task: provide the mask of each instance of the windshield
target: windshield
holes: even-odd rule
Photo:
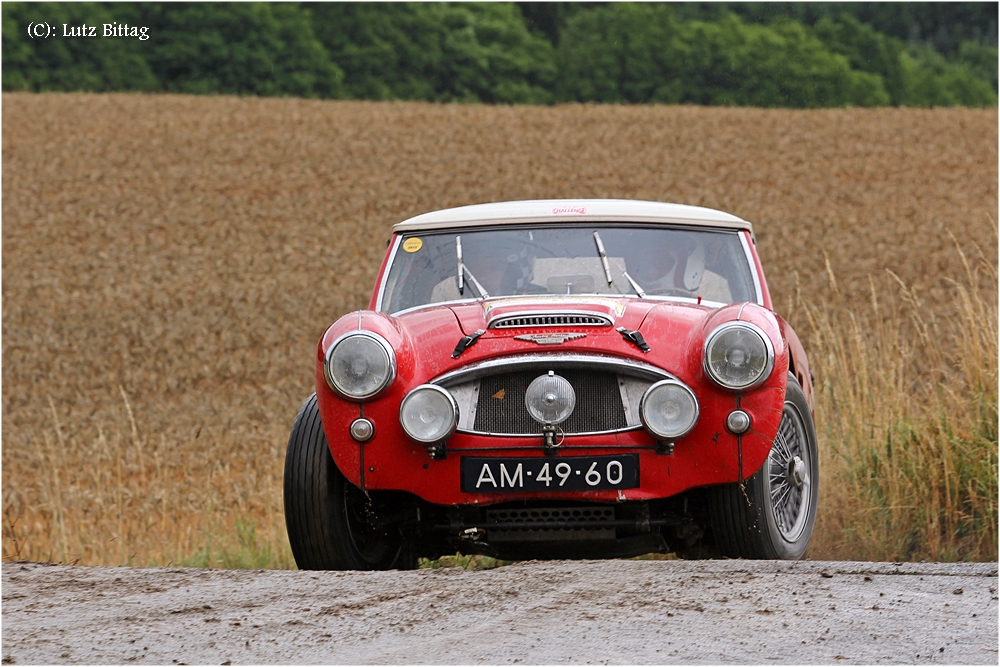
[[[543,294],[611,294],[702,301],[719,304],[758,300],[745,250],[736,231],[671,228],[643,228],[634,226],[602,226],[484,230],[463,230],[408,235],[399,240],[385,282],[380,307],[383,312],[393,313],[427,304],[501,296]]]

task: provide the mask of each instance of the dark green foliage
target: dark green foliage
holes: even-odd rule
[[[961,63],[951,63],[929,46],[918,44],[911,44],[902,58],[907,86],[901,103],[907,106],[997,106],[997,95],[989,82],[976,77],[968,65]]]
[[[705,104],[728,104],[770,107],[792,107],[805,108],[847,106],[878,106],[888,104],[889,98],[880,79],[868,73],[852,70],[846,58],[832,53],[801,24],[790,21],[780,21],[767,26],[744,24],[733,14],[716,23],[690,22],[685,37],[692,62],[701,65],[684,78],[692,82],[688,96],[693,101]]]
[[[903,99],[905,87],[903,65],[900,59],[905,47],[901,41],[886,36],[848,14],[844,14],[837,17],[824,17],[817,22],[814,28],[815,34],[831,52],[846,56],[851,67],[856,70],[879,75],[893,105],[899,105]]]
[[[969,40],[997,46],[998,2],[717,2],[682,2],[673,5],[680,20],[717,21],[727,14],[734,13],[747,23],[769,23],[781,18],[790,19],[812,27],[824,18],[848,15],[887,36],[906,41],[921,41],[930,43],[941,54],[952,55],[963,41]]]
[[[570,16],[585,8],[592,8],[597,5],[607,4],[602,2],[518,2],[516,4],[520,10],[527,26],[530,30],[543,36],[554,45],[558,46],[560,31]]]
[[[990,82],[995,94],[998,90],[998,49],[996,45],[991,46],[978,42],[969,40],[962,42],[959,48],[958,60],[968,66],[971,72],[980,79]]]
[[[745,24],[732,13],[717,22],[677,23],[670,5],[624,4],[598,7],[577,13],[568,22],[561,36],[558,60],[560,70],[559,99],[568,100],[645,103],[656,102],[743,105],[770,107],[872,106],[888,104],[889,98],[878,76],[852,70],[846,58],[832,53],[801,24],[784,20],[768,26]]]
[[[309,13],[296,5],[281,3],[237,3],[187,3],[163,6],[155,31],[155,44],[149,56],[149,61],[165,89],[178,92],[271,95],[292,95],[306,97],[340,97],[343,91],[342,84],[343,73],[329,58],[321,43],[314,36]]]
[[[111,10],[105,3],[3,3],[2,8],[2,73],[4,90],[54,91],[79,90],[98,92],[120,90],[148,91],[157,89],[158,83],[146,58],[150,41],[122,38],[63,38],[64,23],[69,28],[85,25],[96,27],[98,35],[103,33],[103,24],[112,22],[136,24],[138,12],[132,4],[124,4]],[[28,24],[47,21],[60,37],[28,39]]]
[[[530,33],[515,5],[506,3],[330,3],[308,5],[313,11],[318,34],[335,62],[344,70],[349,93],[353,97],[369,99],[417,99],[441,101],[475,101],[509,103],[537,103],[551,100],[550,86],[555,78],[554,51],[548,40]]]
[[[554,101],[721,104],[768,107],[995,105],[997,97],[996,3],[815,3],[699,2],[677,3],[452,3],[28,3],[2,3],[3,90],[55,91],[148,91],[502,103],[550,103]],[[149,38],[28,38],[27,25],[45,20],[57,28],[118,22],[149,27]]]
[[[684,46],[678,38],[679,27],[669,6],[627,3],[613,6],[598,6],[575,14],[563,28],[557,60],[559,69],[558,98],[565,101],[630,102],[634,103],[683,101]]]

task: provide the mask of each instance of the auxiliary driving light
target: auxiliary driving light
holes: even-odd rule
[[[454,432],[458,421],[459,408],[456,400],[448,391],[436,385],[425,384],[417,387],[407,394],[401,403],[399,417],[404,431],[414,440],[423,444],[434,444],[444,441]]]
[[[699,416],[699,406],[695,395],[691,389],[677,380],[665,379],[650,386],[640,400],[640,418],[645,428],[661,440],[674,440],[687,434],[694,426]]]
[[[556,375],[553,370],[547,374],[536,377],[527,388],[525,395],[525,404],[531,416],[538,422],[544,425],[557,425],[566,420],[572,413],[575,407],[576,399],[575,392],[571,384],[563,377]]]

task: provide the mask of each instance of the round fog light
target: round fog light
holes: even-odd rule
[[[751,422],[749,414],[742,410],[735,410],[727,416],[726,425],[729,431],[737,435],[743,434],[750,428]]]
[[[358,418],[350,425],[350,434],[357,442],[365,442],[372,438],[374,434],[374,427],[372,422],[365,418]]]

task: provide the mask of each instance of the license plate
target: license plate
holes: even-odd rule
[[[461,457],[461,491],[470,493],[483,492],[550,491],[569,491],[634,488],[639,486],[639,462],[636,453],[612,456],[524,458]]]

